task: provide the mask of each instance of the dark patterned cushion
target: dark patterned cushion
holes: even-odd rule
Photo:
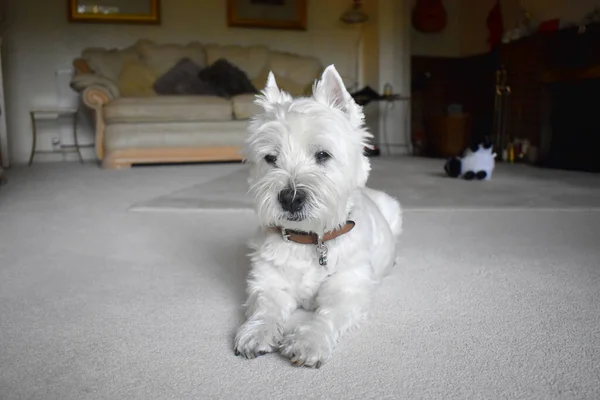
[[[224,59],[219,59],[211,65],[203,69],[197,74],[201,81],[209,82],[214,87],[226,93],[226,97],[230,97],[241,94],[254,93],[258,93],[257,89],[252,84],[247,75],[237,67]]]
[[[198,78],[201,68],[189,58],[182,58],[176,65],[157,79],[153,86],[156,93],[162,95],[204,95],[227,96],[227,92],[223,91],[213,85],[209,82],[202,80]]]

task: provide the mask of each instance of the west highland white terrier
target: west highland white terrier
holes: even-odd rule
[[[263,110],[251,120],[243,156],[250,165],[249,185],[260,227],[258,235],[251,240],[251,268],[247,283],[246,322],[239,328],[234,345],[235,354],[250,358],[278,351],[294,364],[318,368],[330,358],[341,336],[359,323],[365,314],[371,296],[381,280],[396,262],[396,238],[402,231],[401,204],[385,193],[365,187],[370,170],[370,163],[363,150],[372,136],[365,127],[363,110],[351,97],[335,67],[331,65],[325,69],[320,79],[314,84],[312,97],[294,99],[278,87],[273,74],[269,74],[266,86],[255,101]],[[292,313],[299,307],[315,312],[311,318],[290,328],[286,325]]]

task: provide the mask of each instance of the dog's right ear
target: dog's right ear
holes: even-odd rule
[[[357,126],[361,125],[364,117],[362,109],[354,100],[346,88],[341,77],[337,71],[334,65],[329,65],[323,72],[320,80],[314,85],[313,92],[314,99],[332,108],[340,110],[345,113],[353,124]]]
[[[274,105],[286,102],[292,100],[292,97],[287,93],[280,90],[276,82],[275,75],[271,72],[269,72],[265,88],[256,97],[255,104],[260,106],[267,111],[271,110]]]

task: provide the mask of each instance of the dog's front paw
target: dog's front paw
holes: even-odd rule
[[[280,350],[281,354],[290,359],[293,364],[300,366],[319,368],[330,358],[333,351],[333,344],[331,339],[328,335],[322,328],[309,324],[299,326],[292,332],[284,337]]]
[[[272,322],[261,320],[248,321],[240,327],[234,341],[234,351],[236,356],[241,355],[247,358],[254,358],[277,350],[281,342],[282,334],[282,330],[276,322]]]

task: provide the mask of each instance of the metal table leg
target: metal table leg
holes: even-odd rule
[[[81,164],[85,163],[84,162],[80,149],[77,132],[78,118],[78,111],[76,111],[73,115],[73,127],[74,143],[75,149],[78,155]]]
[[[35,116],[33,112],[30,112],[31,121],[32,125],[32,135],[33,133],[32,141],[32,145],[30,157],[28,165],[30,166],[32,165],[36,149],[37,135],[37,130]]]

